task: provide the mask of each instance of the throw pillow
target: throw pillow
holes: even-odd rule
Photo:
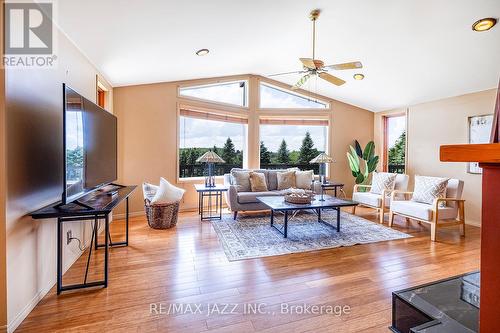
[[[151,201],[157,192],[159,188],[159,186],[158,186],[144,182],[143,185],[143,191],[144,199],[147,199]]]
[[[283,190],[296,187],[296,179],[295,175],[296,171],[288,171],[284,172],[278,172],[277,175],[278,186],[278,190]]]
[[[300,189],[309,190],[311,190],[312,184],[312,182],[314,178],[314,172],[313,170],[309,170],[307,171],[295,171],[296,187]]]
[[[151,204],[160,204],[180,201],[182,198],[185,191],[184,189],[176,187],[169,182],[163,178],[160,178],[160,185],[155,195],[151,201]]]
[[[423,203],[432,204],[435,198],[446,198],[446,191],[449,178],[430,177],[420,176],[415,176],[415,186],[412,199],[410,200]],[[440,206],[445,206],[445,203],[441,203]]]
[[[382,172],[378,173],[379,172],[374,172],[372,180],[372,186],[370,190],[371,193],[378,194],[382,194],[383,190],[394,190],[395,185],[395,181],[397,174],[391,173]]]
[[[250,192],[251,190],[250,177],[250,172],[248,171],[232,171],[231,173],[233,177],[236,187],[238,192]]]
[[[264,173],[254,172],[250,172],[249,175],[251,188],[252,192],[263,192],[268,191],[268,190]]]

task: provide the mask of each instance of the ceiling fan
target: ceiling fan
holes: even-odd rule
[[[320,14],[320,9],[313,9],[309,16],[313,24],[312,53],[312,58],[299,58],[303,66],[303,71],[298,71],[267,75],[270,77],[297,73],[304,74],[292,87],[292,89],[297,89],[304,85],[312,76],[317,76],[324,80],[337,86],[341,86],[347,82],[342,79],[328,73],[329,69],[340,70],[358,69],[362,67],[362,63],[358,61],[337,64],[325,66],[323,60],[315,59],[315,55],[316,29],[315,24]]]

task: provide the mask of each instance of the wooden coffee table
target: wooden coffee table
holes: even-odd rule
[[[320,201],[320,195],[316,195],[315,200],[307,204],[295,204],[289,203],[284,200],[284,196],[265,196],[257,197],[256,199],[268,206],[271,211],[271,226],[278,230],[287,239],[288,223],[288,214],[294,211],[311,209],[316,211],[318,218],[318,222],[333,228],[340,232],[340,207],[351,207],[356,206],[359,204],[353,201],[340,199],[329,195],[324,195],[324,201]],[[324,221],[321,217],[321,211],[325,209],[331,209],[336,211],[337,215],[337,223],[336,227],[331,224]],[[276,226],[274,222],[274,216],[275,212],[284,212],[284,223],[281,228]]]

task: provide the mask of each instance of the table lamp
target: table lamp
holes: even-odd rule
[[[320,153],[320,154],[310,161],[309,163],[316,163],[320,164],[319,173],[320,177],[320,181],[322,184],[326,184],[326,164],[334,162],[333,158],[328,155],[325,153]]]
[[[207,176],[205,178],[205,186],[208,187],[215,187],[214,166],[215,163],[225,163],[225,161],[219,156],[214,152],[210,151],[208,151],[196,160],[197,163],[206,163],[208,168],[207,172]]]

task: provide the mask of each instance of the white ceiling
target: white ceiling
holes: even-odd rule
[[[482,17],[500,17],[500,0],[306,0],[185,0],[181,1],[149,0],[65,0],[58,2],[58,21],[62,29],[115,86],[251,73],[263,75],[301,69],[298,57],[311,57],[311,24],[308,18],[309,11],[314,8],[323,9],[317,25],[317,57],[329,64],[357,60],[363,61],[365,81],[353,81],[354,70],[333,73],[349,82],[340,87],[313,80],[306,89],[374,111],[379,111],[497,87],[500,71],[500,23],[488,32],[479,33],[471,31],[471,23]],[[201,48],[210,48],[210,55],[203,57],[196,56],[195,51]],[[278,77],[283,82],[294,83],[299,76],[291,75]]]

